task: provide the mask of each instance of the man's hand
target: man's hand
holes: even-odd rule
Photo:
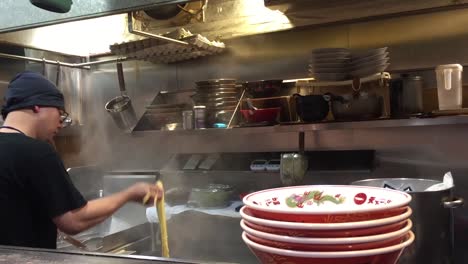
[[[101,198],[90,201],[83,207],[72,211],[69,211],[52,219],[60,230],[68,234],[76,234],[85,230],[103,221],[126,203],[130,201],[136,202],[141,204],[143,202],[143,198],[148,195],[148,200],[144,203],[150,205],[154,204],[154,200],[162,197],[164,190],[155,184],[141,182],[135,184],[120,192]]]
[[[150,205],[154,204],[154,200],[156,199],[160,199],[163,195],[164,191],[161,187],[155,184],[152,184],[140,182],[133,185],[127,189],[127,191],[131,200],[135,202],[142,203],[146,205]]]

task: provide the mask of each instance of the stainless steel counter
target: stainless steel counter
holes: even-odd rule
[[[4,246],[0,246],[0,263],[11,264],[27,263],[30,264],[57,264],[61,263],[74,264],[81,264],[85,263],[90,264],[129,264],[152,263],[200,263],[191,261],[178,259],[143,256],[131,256],[97,253],[75,252],[64,251],[16,247]]]

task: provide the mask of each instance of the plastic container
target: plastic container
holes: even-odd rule
[[[462,108],[462,75],[463,67],[459,64],[447,64],[445,65],[440,65],[436,67],[436,73],[438,92],[438,98],[439,110],[447,110],[458,109]]]

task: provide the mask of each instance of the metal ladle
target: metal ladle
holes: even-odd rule
[[[119,88],[121,95],[117,97],[106,103],[105,108],[112,117],[119,128],[123,130],[130,130],[136,125],[137,121],[136,115],[132,105],[131,101],[126,92],[125,87],[125,83],[124,79],[122,63],[117,61],[117,72],[119,84]]]

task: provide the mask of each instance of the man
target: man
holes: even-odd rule
[[[77,234],[103,221],[126,203],[131,201],[140,202],[149,191],[153,195],[148,203],[153,203],[163,192],[154,185],[143,183],[138,183],[118,193],[102,198],[90,201],[86,201],[72,183],[60,158],[50,143],[62,127],[62,123],[69,116],[64,110],[64,100],[63,96],[56,86],[40,74],[32,72],[24,72],[17,75],[9,84],[5,97],[5,104],[2,110],[4,124],[0,128],[0,244],[7,245],[46,248],[56,248],[57,228],[66,234]]]

